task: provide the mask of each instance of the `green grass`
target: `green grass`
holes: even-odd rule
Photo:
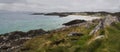
[[[109,33],[107,34],[108,36],[108,38],[104,40],[101,46],[97,51],[98,52],[119,52],[120,50],[120,23],[116,23],[118,24],[113,24],[113,26],[109,27],[106,28]]]
[[[92,37],[88,35],[91,30],[95,27],[95,25],[91,25],[89,29],[84,26],[78,26],[69,28],[62,31],[58,31],[49,33],[48,35],[38,36],[30,40],[25,43],[23,48],[28,50],[25,51],[28,52],[26,51],[31,52],[119,52],[120,50],[120,23],[115,23],[117,24],[114,24],[111,26],[104,28],[106,29],[101,29],[99,32],[100,35],[104,35],[108,36],[103,39],[100,39],[96,40],[89,45],[86,44]],[[83,36],[71,36],[73,37],[66,36],[71,32],[80,32],[84,34]],[[59,42],[57,45],[56,42]]]
[[[90,37],[88,35],[91,30],[96,26],[94,25],[90,25],[89,29],[84,26],[76,26],[66,29],[62,31],[60,31],[52,32],[47,35],[39,36],[34,38],[30,40],[25,43],[23,48],[25,49],[29,49],[26,51],[30,52],[34,52],[32,51],[37,52],[45,52],[43,51],[48,52],[56,52],[60,51],[61,52],[65,52],[70,51],[68,52],[73,51],[75,51],[80,48],[84,46],[87,41],[88,41]],[[85,34],[82,36],[71,36],[73,37],[66,36],[70,33],[72,32],[76,32],[80,33],[78,32]],[[60,44],[56,44],[54,43],[61,40],[65,40],[60,42],[58,43]]]

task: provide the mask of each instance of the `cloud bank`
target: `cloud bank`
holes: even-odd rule
[[[78,11],[76,12],[89,11],[101,11],[116,12],[120,12],[120,0],[0,0],[0,10],[15,11],[22,11],[37,12],[72,12],[76,11],[74,12]]]

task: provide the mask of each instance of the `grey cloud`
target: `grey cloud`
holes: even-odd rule
[[[0,0],[0,3],[10,3],[21,2],[25,2],[25,0]]]
[[[34,11],[38,12],[36,11],[41,12],[46,12],[61,11],[108,11],[112,12],[115,11],[113,12],[120,11],[120,0],[0,0],[0,10],[4,10],[17,11],[32,11],[36,12]]]

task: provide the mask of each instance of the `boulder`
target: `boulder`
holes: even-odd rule
[[[83,34],[81,33],[73,32],[69,34],[67,35],[69,36],[83,36]]]
[[[36,30],[31,30],[27,32],[27,35],[30,36],[34,36],[44,34],[47,32],[42,29],[38,29]]]

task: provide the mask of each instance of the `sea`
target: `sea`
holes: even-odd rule
[[[46,31],[55,29],[59,28],[64,27],[62,24],[76,19],[89,20],[97,19],[101,17],[94,17],[86,16],[74,15],[70,15],[66,17],[52,16],[38,15],[31,15],[31,13],[24,13],[10,12],[0,12],[0,34],[2,34],[14,31],[21,31],[26,32],[30,30],[41,29],[46,30]]]

